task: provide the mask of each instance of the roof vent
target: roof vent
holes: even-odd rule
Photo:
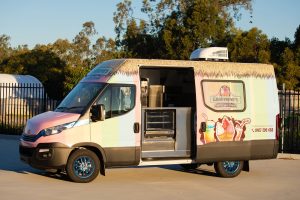
[[[210,47],[208,48],[200,48],[193,51],[190,56],[190,60],[210,60],[223,61],[227,61],[228,59],[228,49],[225,47]]]

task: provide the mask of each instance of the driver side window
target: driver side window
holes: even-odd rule
[[[103,104],[105,108],[105,114],[106,114],[105,118],[108,119],[112,117],[115,117],[126,113],[133,109],[135,105],[135,86],[133,85],[127,86],[129,85],[110,85],[104,91],[99,99],[96,104]]]

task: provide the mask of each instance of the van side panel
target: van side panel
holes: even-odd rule
[[[262,159],[275,158],[277,155],[278,142],[276,139],[276,116],[279,112],[278,94],[275,77],[257,77],[248,75],[244,77],[227,76],[217,77],[208,77],[197,75],[195,76],[197,97],[197,148],[196,161],[201,163],[225,160],[239,160]],[[206,131],[200,128],[201,123],[206,123]]]

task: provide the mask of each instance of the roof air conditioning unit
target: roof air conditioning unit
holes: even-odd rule
[[[210,47],[208,48],[200,48],[193,51],[190,56],[190,60],[210,60],[223,61],[227,61],[228,59],[228,51],[227,47]]]

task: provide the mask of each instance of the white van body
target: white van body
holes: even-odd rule
[[[118,59],[103,62],[98,65],[72,90],[55,111],[44,113],[34,117],[28,121],[20,142],[20,155],[22,160],[37,168],[48,169],[66,169],[69,175],[72,164],[74,152],[84,149],[92,152],[97,156],[102,174],[106,167],[116,166],[178,164],[192,165],[216,163],[231,161],[244,161],[243,169],[247,170],[249,160],[276,158],[278,149],[278,121],[279,107],[276,81],[273,66],[265,64],[252,64],[225,62],[162,60],[136,59]],[[90,182],[89,178],[70,179],[80,182]]]

